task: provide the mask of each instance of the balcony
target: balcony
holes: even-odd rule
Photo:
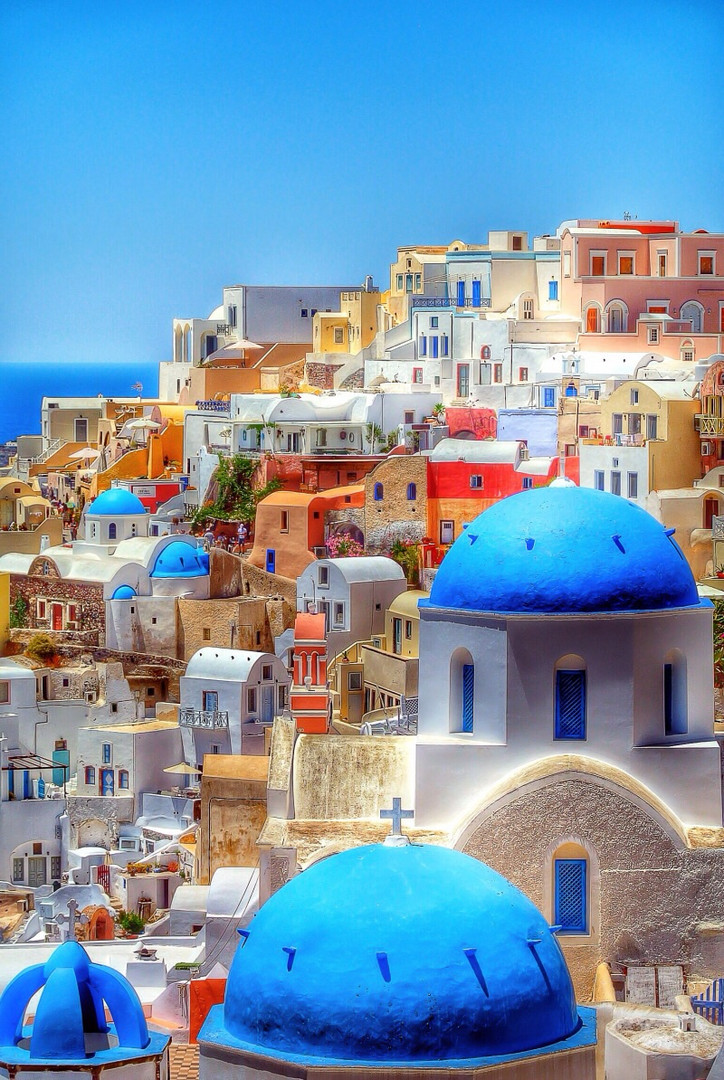
[[[707,414],[696,414],[695,418],[699,423],[699,432],[701,436],[720,436],[724,435],[724,417]]]
[[[210,400],[197,400],[195,404],[197,409],[200,411],[226,414],[230,413],[230,400],[220,400],[212,399]]]
[[[198,710],[191,707],[180,707],[179,712],[179,725],[191,728],[208,729],[228,729],[229,723],[229,716],[228,711],[214,710]]]
[[[684,334],[688,335],[692,333],[692,324],[691,320],[678,320],[668,319],[663,324],[663,330],[664,334]]]
[[[436,297],[414,296],[411,299],[411,308],[469,308],[477,310],[491,307],[491,299],[488,297],[481,297],[480,302],[474,305],[471,297],[466,297],[463,305],[459,304],[456,298],[452,297]]]

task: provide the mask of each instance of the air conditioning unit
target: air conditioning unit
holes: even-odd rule
[[[700,452],[702,456],[708,456],[713,453],[711,443],[708,441],[701,441],[701,448]]]

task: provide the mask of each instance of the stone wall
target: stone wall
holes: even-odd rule
[[[178,600],[179,636],[179,648],[181,657],[187,661],[201,648],[210,645],[223,648],[237,648],[250,650],[273,651],[273,640],[269,625],[266,597],[250,597],[207,600]]]
[[[427,533],[427,459],[419,455],[400,456],[394,455],[382,462],[365,478],[365,527],[366,549],[368,554],[387,554],[395,540],[417,544]],[[374,490],[376,482],[383,485],[382,499],[374,500]],[[416,484],[415,499],[408,499],[408,487],[410,483]]]
[[[305,368],[304,381],[310,386],[325,390],[330,390],[334,389],[334,375],[341,365],[339,364],[327,364],[316,362],[307,362]]]
[[[133,797],[74,796],[70,794],[67,801],[67,810],[72,832],[71,847],[98,846],[110,850],[117,846],[119,825],[133,820]]]
[[[242,591],[244,595],[257,596],[281,596],[296,608],[296,581],[276,574],[271,574],[262,569],[251,564],[248,559],[241,560],[243,587]]]
[[[41,630],[49,630],[51,626],[51,602],[55,601],[66,604],[76,604],[76,622],[79,630],[97,632],[100,641],[103,641],[105,632],[105,609],[103,599],[103,587],[99,584],[72,581],[51,575],[18,575],[12,574],[10,580],[10,599],[11,607],[18,597],[22,597],[28,606],[27,619],[28,627]],[[37,617],[37,607],[36,602],[38,598],[46,600],[46,617],[41,619]]]
[[[571,841],[584,847],[589,855],[591,937],[559,938],[574,979],[579,1000],[590,1000],[596,966],[602,960],[615,964],[683,964],[686,973],[711,978],[724,971],[724,852],[716,848],[682,848],[659,821],[620,792],[584,780],[561,778],[536,790],[527,790],[496,810],[471,833],[461,849],[484,861],[521,888],[553,924],[552,897],[553,853],[561,844]]]

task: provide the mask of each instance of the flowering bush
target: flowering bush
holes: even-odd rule
[[[353,538],[345,535],[330,535],[326,543],[327,549],[331,558],[352,557],[358,557],[363,555],[364,550],[361,544]]]

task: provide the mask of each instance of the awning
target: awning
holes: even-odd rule
[[[187,775],[201,775],[201,770],[184,762],[164,768],[164,773]]]

